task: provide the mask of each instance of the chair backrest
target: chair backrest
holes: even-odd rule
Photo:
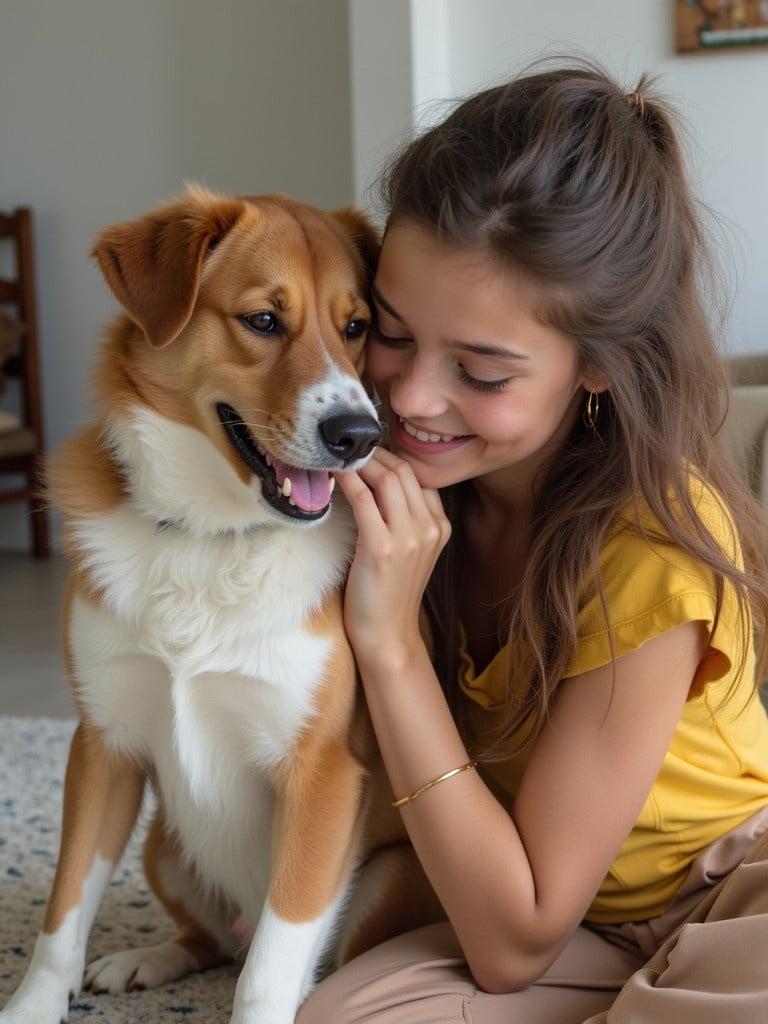
[[[43,435],[42,413],[40,391],[36,303],[31,210],[27,207],[20,207],[9,213],[0,212],[0,241],[9,241],[15,249],[15,277],[8,279],[0,279],[0,304],[13,304],[22,330],[19,361],[21,382],[22,410],[22,424],[33,430],[40,441]]]

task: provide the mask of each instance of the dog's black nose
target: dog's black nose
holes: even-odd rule
[[[369,415],[353,414],[343,414],[330,417],[322,421],[318,425],[324,444],[330,453],[346,462],[366,457],[382,438],[382,430],[377,421]]]

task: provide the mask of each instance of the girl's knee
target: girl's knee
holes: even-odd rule
[[[310,994],[300,1009],[295,1019],[295,1024],[354,1024],[354,1020],[344,1014],[345,1001],[343,980],[339,980],[340,971],[336,971],[322,980]]]

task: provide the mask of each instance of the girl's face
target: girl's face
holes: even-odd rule
[[[577,346],[572,337],[534,320],[530,287],[510,271],[500,270],[486,257],[450,246],[416,223],[400,219],[387,230],[373,288],[375,317],[366,350],[366,370],[383,402],[393,451],[411,465],[422,487],[438,488],[469,479],[481,480],[498,498],[520,502],[533,472],[566,439],[585,402],[584,382],[578,371]],[[447,443],[411,437],[402,421],[424,434],[456,437]]]

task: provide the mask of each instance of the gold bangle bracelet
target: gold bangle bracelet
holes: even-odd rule
[[[440,782],[471,767],[477,767],[477,761],[470,761],[441,775],[417,789],[413,792],[392,802],[391,806],[396,808],[409,801],[414,799],[427,790],[436,785]]]

